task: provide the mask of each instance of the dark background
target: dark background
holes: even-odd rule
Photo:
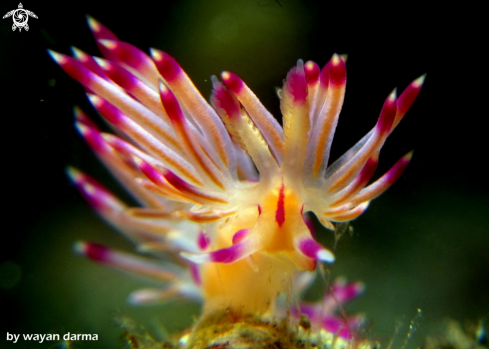
[[[152,46],[173,54],[206,97],[211,92],[210,76],[228,69],[239,74],[275,115],[280,115],[275,91],[298,58],[312,59],[322,66],[334,52],[348,54],[348,88],[331,156],[335,159],[371,129],[387,94],[397,85],[399,92],[422,73],[429,75],[416,103],[382,149],[378,175],[386,171],[396,160],[410,150],[415,149],[413,160],[400,180],[353,223],[355,235],[341,239],[336,250],[337,261],[330,269],[332,278],[341,275],[366,282],[366,293],[347,310],[366,313],[373,338],[389,342],[398,323],[402,324],[394,349],[402,346],[409,322],[420,307],[424,312],[408,348],[414,348],[427,334],[434,333],[448,316],[459,321],[476,320],[489,314],[489,205],[487,127],[487,34],[483,34],[482,9],[466,3],[451,7],[425,7],[412,2],[381,6],[366,2],[359,7],[351,3],[287,0],[184,1],[133,2],[127,5],[108,4],[97,1],[65,2],[24,1],[22,5],[40,18],[29,18],[30,31],[11,31],[12,18],[0,20],[0,82],[3,202],[0,248],[0,348],[15,346],[5,342],[5,333],[98,333],[98,343],[78,342],[74,348],[119,348],[118,333],[114,319],[124,314],[146,325],[154,333],[179,331],[188,327],[199,306],[177,301],[155,307],[131,307],[124,301],[131,291],[148,285],[76,257],[70,250],[75,240],[90,240],[129,250],[131,246],[90,211],[63,173],[70,164],[98,177],[110,188],[127,199],[74,130],[72,107],[78,104],[95,119],[96,115],[87,102],[82,88],[50,60],[44,49],[48,48],[67,54],[71,44],[93,55],[99,55],[84,16],[90,14],[111,29],[119,38],[145,50]],[[19,341],[14,348],[55,348],[53,342],[40,344]],[[17,1],[1,1],[0,16],[17,7]],[[325,246],[333,246],[331,233],[323,232]],[[320,287],[308,296],[318,297]]]

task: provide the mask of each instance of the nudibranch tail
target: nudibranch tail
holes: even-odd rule
[[[72,77],[83,85],[93,106],[112,128],[125,135],[127,140],[100,130],[79,108],[75,108],[76,127],[97,156],[140,204],[137,208],[130,208],[92,178],[75,169],[68,169],[69,176],[93,208],[134,242],[142,253],[165,254],[166,260],[159,264],[91,243],[76,244],[77,251],[95,261],[129,272],[161,280],[165,286],[161,289],[146,289],[131,294],[131,302],[142,303],[162,301],[176,295],[203,300],[204,317],[228,309],[234,314],[254,314],[262,319],[284,314],[284,308],[275,302],[278,293],[297,295],[307,282],[295,282],[304,271],[314,271],[318,262],[333,263],[335,255],[316,241],[309,216],[312,212],[327,229],[335,229],[334,223],[352,220],[364,212],[370,203],[398,179],[411,159],[412,152],[405,155],[385,174],[369,185],[378,164],[379,153],[384,143],[414,102],[424,82],[424,75],[412,82],[398,98],[395,89],[385,101],[376,124],[370,132],[335,162],[329,165],[330,149],[344,99],[346,84],[346,56],[334,54],[321,70],[315,62],[301,60],[289,71],[279,94],[284,127],[270,114],[242,79],[234,73],[226,71],[221,74],[222,83],[213,75],[210,104],[204,99],[174,57],[152,48],[149,55],[120,39],[90,16],[88,22],[103,57],[93,57],[74,47],[72,57],[49,50],[51,57]],[[361,318],[341,319],[334,316],[333,297],[338,306],[359,295],[363,289],[362,284],[338,281],[320,306],[303,304],[302,310],[313,318],[319,316],[318,309],[327,309],[319,321],[323,330],[346,339],[353,337]]]

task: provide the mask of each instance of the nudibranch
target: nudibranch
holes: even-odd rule
[[[335,258],[332,252],[317,242],[310,228],[308,214],[313,213],[327,229],[335,229],[334,223],[350,221],[364,212],[370,202],[388,188],[403,172],[411,158],[411,152],[404,156],[383,176],[369,184],[377,165],[379,152],[386,139],[405,115],[420,91],[425,76],[413,81],[398,98],[395,89],[386,99],[374,128],[341,157],[329,165],[329,153],[345,93],[346,79],[345,57],[335,54],[321,70],[316,63],[299,61],[289,72],[279,93],[283,121],[281,125],[266,109],[241,78],[231,72],[222,72],[220,81],[213,75],[210,104],[204,99],[175,59],[166,53],[152,48],[150,57],[137,48],[120,40],[96,20],[89,18],[88,22],[104,58],[94,58],[73,47],[73,57],[50,51],[52,58],[72,77],[83,85],[93,106],[122,137],[100,131],[81,110],[75,108],[76,126],[94,152],[142,206],[130,208],[89,176],[73,168],[68,170],[68,174],[89,203],[108,221],[136,243],[138,251],[157,256],[164,256],[164,262],[134,256],[93,243],[79,242],[76,250],[97,262],[164,282],[164,288],[139,290],[129,297],[133,303],[155,302],[178,296],[203,300],[203,319],[224,310],[243,316],[253,314],[262,318],[271,318],[284,309],[277,309],[276,298],[279,293],[295,294],[298,276],[304,271],[313,271],[318,261],[332,263]],[[357,284],[343,284],[339,289],[349,293],[348,300],[361,292]],[[313,307],[305,305],[304,312],[314,314]],[[338,330],[342,325],[328,325]]]

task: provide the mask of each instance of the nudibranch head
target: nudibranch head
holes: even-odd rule
[[[139,251],[154,254],[164,253],[168,261],[161,263],[133,256],[91,243],[77,243],[77,251],[96,261],[165,282],[166,288],[137,291],[130,296],[135,303],[159,301],[175,295],[204,300],[204,315],[228,308],[236,313],[270,316],[277,312],[275,300],[278,293],[294,294],[295,279],[300,271],[314,271],[317,261],[334,262],[334,254],[316,241],[307,223],[311,211],[327,229],[334,229],[334,222],[350,221],[364,212],[370,201],[387,189],[403,172],[412,156],[410,152],[402,158],[385,174],[369,185],[377,165],[379,152],[386,139],[403,117],[420,91],[425,76],[414,80],[398,98],[395,89],[385,101],[376,124],[368,134],[336,161],[329,165],[329,153],[345,93],[346,79],[345,57],[335,54],[321,70],[315,62],[301,60],[289,71],[279,94],[283,121],[282,125],[268,112],[244,81],[232,72],[223,72],[220,79],[212,77],[213,89],[209,104],[204,99],[175,59],[166,53],[152,48],[151,57],[130,44],[121,41],[99,22],[89,17],[89,24],[104,58],[94,58],[74,48],[74,58],[50,51],[52,58],[71,76],[83,84],[92,104],[111,126],[125,135],[125,139],[100,131],[80,109],[75,109],[77,128],[93,150],[114,175],[141,204],[139,208],[129,208],[92,178],[74,169],[69,169],[68,174],[92,206],[106,219],[136,243]]]

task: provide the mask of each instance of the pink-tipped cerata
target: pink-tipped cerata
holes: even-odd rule
[[[378,130],[381,134],[385,134],[389,132],[393,124],[397,110],[397,106],[396,89],[387,98],[384,104],[376,126]]]
[[[305,63],[304,68],[306,78],[308,85],[314,85],[319,79],[319,71],[320,73],[319,67],[316,62],[311,61],[309,61]]]
[[[103,48],[104,57],[117,63],[122,64],[134,70],[152,86],[156,86],[159,77],[154,63],[149,56],[139,49],[132,45],[118,40],[112,40],[103,39],[98,40],[99,48]]]
[[[221,74],[221,77],[223,81],[226,85],[234,94],[239,95],[243,89],[244,85],[243,81],[234,73],[232,72],[226,71]]]
[[[108,263],[110,259],[110,250],[108,247],[94,243],[80,242],[75,245],[75,250],[79,253],[84,255],[90,259],[99,262],[104,263]]]
[[[397,125],[412,105],[416,99],[424,83],[427,74],[423,74],[423,75],[413,81],[402,93],[399,97],[397,101],[397,110],[396,117],[394,123],[393,128],[397,126]]]
[[[231,72],[226,71],[221,74],[221,77],[224,83],[236,96],[239,101],[243,106],[253,121],[260,130],[279,166],[282,163],[284,147],[283,142],[283,130],[277,121],[267,110],[246,84],[235,74]]]
[[[102,24],[91,16],[87,15],[87,22],[91,31],[94,36],[96,40],[102,39],[117,40],[117,36]]]
[[[166,81],[171,82],[179,76],[182,72],[181,68],[175,59],[168,54],[164,52],[155,49],[151,49],[151,53],[153,60],[155,63],[157,68],[161,75]]]
[[[71,49],[73,53],[74,58],[75,58],[91,71],[103,78],[107,79],[107,77],[104,72],[97,63],[97,61],[91,56],[79,49],[75,47],[71,47]]]

